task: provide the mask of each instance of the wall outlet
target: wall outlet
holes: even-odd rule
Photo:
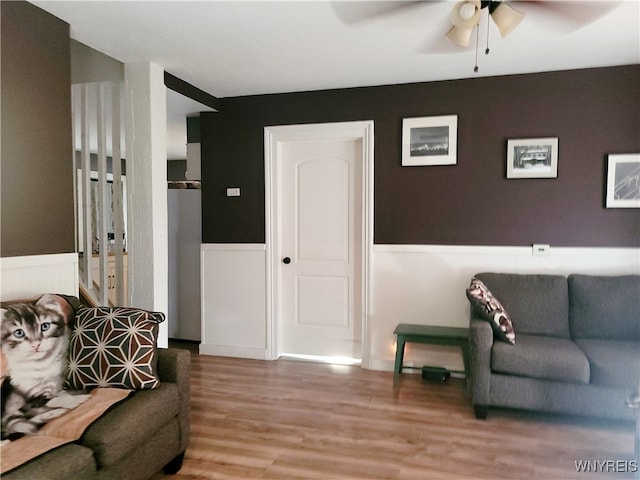
[[[550,245],[546,244],[533,244],[532,251],[533,256],[549,256],[550,254]]]

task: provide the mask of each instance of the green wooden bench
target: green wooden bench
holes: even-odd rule
[[[393,385],[397,385],[399,376],[403,369],[404,349],[407,342],[438,345],[457,345],[461,347],[463,358],[464,370],[465,376],[469,370],[468,349],[468,344],[469,328],[432,326],[409,324],[398,324],[394,331],[397,336],[397,345],[395,359]]]

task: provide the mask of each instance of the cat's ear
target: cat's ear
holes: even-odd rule
[[[50,294],[44,294],[36,303],[36,304],[45,308],[56,311],[62,315],[65,321],[65,323],[69,323],[73,317],[75,313],[73,307],[62,297],[58,295]]]
[[[7,311],[8,310],[4,308],[0,308],[0,326],[4,320],[5,316],[5,314]]]

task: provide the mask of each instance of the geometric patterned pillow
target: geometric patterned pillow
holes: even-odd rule
[[[91,389],[97,387],[110,387],[132,389],[156,389],[160,383],[156,372],[157,360],[156,348],[159,325],[165,318],[164,314],[137,309],[117,307],[81,308],[77,313],[70,341],[70,356],[66,387],[75,390]]]
[[[490,323],[495,334],[498,338],[511,344],[515,344],[515,334],[511,319],[500,302],[493,295],[482,281],[474,277],[469,287],[466,291],[467,297],[472,305],[478,309],[486,320]]]

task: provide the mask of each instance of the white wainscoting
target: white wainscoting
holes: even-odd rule
[[[572,273],[603,275],[640,274],[640,248],[577,248],[551,247],[548,256],[533,256],[531,247],[497,247],[406,245],[374,245],[370,254],[369,303],[363,367],[376,370],[393,371],[396,338],[392,333],[398,323],[409,323],[463,327],[468,325],[469,307],[465,291],[472,276],[478,272],[535,273],[566,275]],[[220,245],[202,244],[202,336],[200,353],[263,359],[267,358],[267,331],[265,267],[266,254],[264,245]],[[420,367],[424,365],[444,366],[452,370],[462,370],[462,357],[457,347],[408,344],[405,350],[405,365]]]
[[[54,293],[78,296],[78,253],[65,253],[60,254],[6,257],[0,259],[0,300],[5,301],[27,299],[35,297],[44,293]]]
[[[409,323],[463,327],[468,325],[469,305],[465,295],[465,290],[472,276],[478,272],[537,273],[565,275],[572,273],[603,275],[640,274],[640,249],[628,248],[577,248],[551,247],[548,256],[533,256],[531,247],[424,246],[402,245],[374,245],[371,258],[370,299],[367,338],[369,357],[364,359],[363,366],[372,369],[389,371],[393,369],[395,350],[395,338],[393,331],[397,323]],[[424,365],[444,366],[454,370],[462,370],[462,359],[457,347],[443,347],[413,344],[408,344],[405,349],[405,365],[420,367]]]
[[[260,359],[267,359],[266,324],[266,253],[265,244],[202,244],[201,249],[201,280],[202,342],[200,346],[200,353],[205,354]]]

